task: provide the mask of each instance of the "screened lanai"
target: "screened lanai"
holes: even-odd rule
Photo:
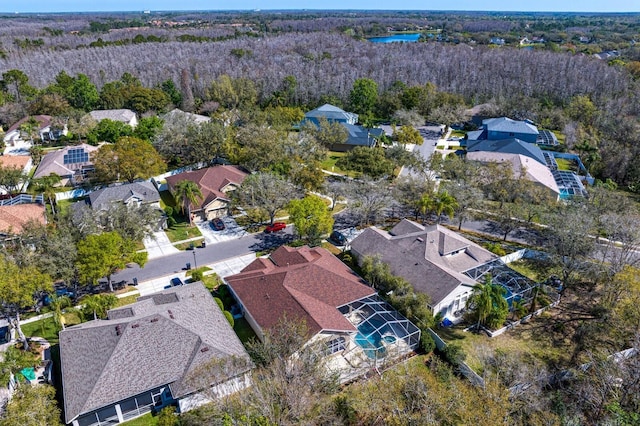
[[[354,339],[356,345],[353,349],[361,349],[368,358],[373,361],[378,361],[388,357],[394,358],[415,349],[420,341],[420,330],[411,322],[399,313],[377,295],[373,295],[339,307],[339,311],[356,327],[358,331]]]
[[[513,300],[521,300],[525,302],[529,301],[532,297],[533,291],[537,284],[525,276],[510,268],[499,259],[496,259],[492,261],[464,272],[464,274],[475,280],[477,282],[482,283],[486,274],[491,274],[493,284],[501,284],[507,290],[505,298],[511,308]]]

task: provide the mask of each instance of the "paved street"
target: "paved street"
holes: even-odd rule
[[[243,237],[215,244],[211,244],[204,248],[197,247],[193,250],[181,251],[177,253],[149,260],[143,269],[134,264],[117,273],[112,276],[112,281],[116,283],[123,281],[127,283],[133,283],[133,278],[137,278],[140,283],[161,277],[165,277],[182,273],[186,270],[186,264],[190,263],[192,268],[199,266],[208,265],[243,255],[257,252],[282,245],[293,239],[291,227],[288,227],[285,231],[272,234],[259,233],[247,235]],[[102,282],[107,281],[103,278]]]

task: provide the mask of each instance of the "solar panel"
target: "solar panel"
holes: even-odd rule
[[[89,161],[89,154],[82,148],[75,148],[69,150],[63,157],[63,164],[70,164],[85,163]]]

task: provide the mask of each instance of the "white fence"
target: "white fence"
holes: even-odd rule
[[[26,204],[37,203],[44,204],[44,200],[43,195],[38,195],[34,196],[27,194],[20,194],[16,196],[5,200],[0,200],[0,206],[10,206],[22,204]]]
[[[78,189],[71,190],[69,191],[56,193],[56,201],[78,198],[85,196],[92,192],[92,190],[87,190],[80,188],[76,188]]]

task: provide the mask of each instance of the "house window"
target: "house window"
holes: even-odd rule
[[[342,351],[346,348],[346,341],[344,337],[338,337],[327,342],[326,345],[326,353],[329,354],[333,354]]]

